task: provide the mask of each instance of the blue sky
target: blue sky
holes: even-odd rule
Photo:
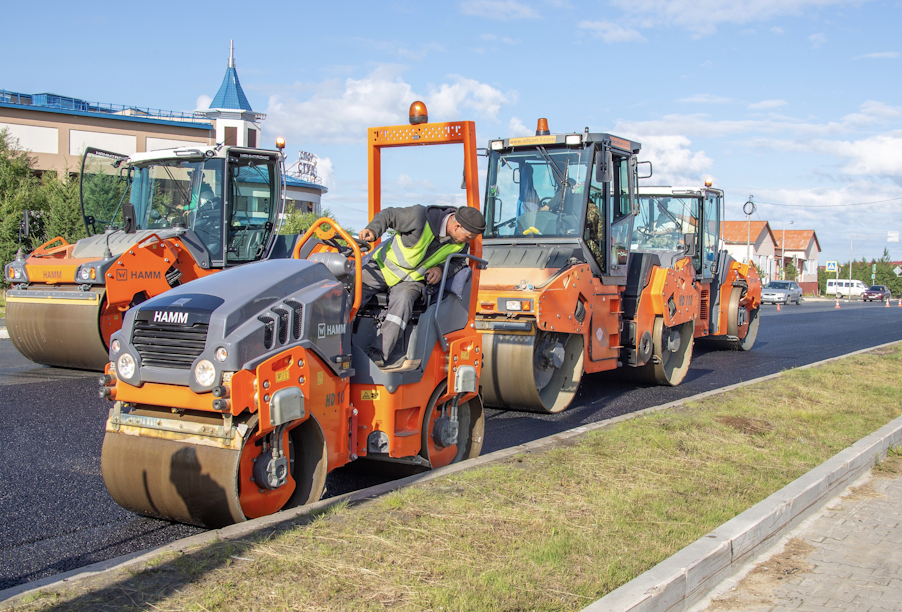
[[[751,193],[758,204],[755,219],[768,220],[777,234],[792,220],[791,229],[816,229],[822,247],[821,260],[849,260],[850,234],[878,236],[855,239],[855,258],[879,256],[887,246],[893,259],[902,261],[902,243],[887,244],[885,233],[902,227],[902,2],[823,0],[498,0],[404,3],[382,2],[278,3],[157,3],[105,6],[66,2],[14,3],[4,8],[5,38],[0,54],[0,88],[28,93],[51,92],[90,100],[176,110],[193,110],[215,94],[227,64],[229,39],[234,39],[239,77],[254,110],[267,113],[263,126],[266,142],[282,134],[291,160],[303,149],[317,154],[329,191],[323,202],[345,223],[359,229],[366,222],[366,127],[406,123],[408,105],[417,98],[428,103],[431,120],[475,120],[482,147],[488,138],[533,133],[537,117],[547,117],[552,131],[609,131],[643,143],[641,158],[653,160],[656,175],[647,184],[699,185],[708,175],[726,192],[728,219],[745,219],[740,209]],[[460,149],[432,147],[413,151],[393,150],[383,172],[385,204],[462,202]]]

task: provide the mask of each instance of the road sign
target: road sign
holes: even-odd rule
[[[826,271],[829,272],[836,272],[838,269],[838,262],[836,261],[827,261],[826,264]]]
[[[876,274],[874,273],[872,273],[872,280],[875,280],[876,278]]]
[[[899,242],[900,240],[900,232],[898,231],[889,231],[888,234],[888,242]]]
[[[902,276],[902,267],[898,266],[892,271],[896,274],[897,277]]]

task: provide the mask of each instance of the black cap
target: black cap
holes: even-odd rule
[[[480,234],[485,230],[486,226],[485,218],[479,210],[473,207],[465,206],[458,209],[454,215],[459,224],[468,232],[476,234]]]

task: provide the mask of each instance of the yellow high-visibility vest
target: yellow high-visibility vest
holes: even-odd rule
[[[425,273],[428,269],[444,262],[448,255],[461,251],[467,244],[459,244],[452,241],[442,246],[434,253],[424,261],[427,248],[435,238],[430,226],[427,222],[423,232],[417,243],[411,247],[407,247],[402,244],[399,236],[393,236],[373,254],[373,259],[377,262],[389,288],[403,281],[425,281]]]

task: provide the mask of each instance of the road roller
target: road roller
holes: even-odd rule
[[[699,307],[691,263],[687,257],[677,265],[665,266],[646,257],[638,267],[631,253],[637,189],[639,143],[605,133],[551,134],[545,119],[540,119],[534,136],[489,141],[485,213],[484,256],[490,265],[480,278],[477,329],[482,333],[486,367],[483,377],[483,399],[487,406],[552,414],[564,410],[574,398],[584,372],[593,373],[627,367],[656,384],[679,385],[689,367]]]
[[[290,252],[289,237],[277,237],[283,190],[282,156],[280,151],[226,146],[195,146],[126,155],[89,147],[84,154],[81,167],[80,200],[87,237],[72,244],[58,236],[4,267],[6,279],[13,286],[7,293],[7,327],[14,346],[31,361],[52,366],[101,371],[107,362],[110,335],[121,327],[123,312],[147,299],[224,268],[253,262],[280,252]]]
[[[483,356],[481,338],[474,325],[481,260],[479,238],[467,253],[451,255],[436,294],[426,294],[416,305],[401,341],[407,355],[399,367],[378,367],[365,352],[377,332],[387,296],[378,294],[361,310],[361,260],[371,245],[357,240],[331,219],[322,218],[300,237],[290,257],[253,263],[199,279],[128,309],[122,328],[111,335],[109,363],[101,380],[100,396],[114,402],[107,421],[101,459],[104,482],[114,501],[139,514],[214,528],[262,516],[320,499],[327,472],[354,461],[368,462],[372,469],[423,471],[480,455],[485,419],[478,391]],[[474,122],[419,123],[426,112],[418,112],[411,125],[369,128],[370,214],[380,211],[381,156],[385,147],[463,144],[467,206],[479,207]],[[468,265],[448,279],[448,265],[454,257],[466,257]]]
[[[694,337],[714,345],[742,351],[751,350],[757,338],[761,300],[761,279],[755,267],[734,260],[722,246],[721,236],[724,205],[724,191],[712,187],[712,179],[706,179],[704,187],[688,188],[641,186],[638,191],[639,206],[634,225],[630,264],[641,275],[643,266],[655,265],[669,267],[691,265],[699,306],[699,316],[695,323]],[[641,338],[629,348],[645,349]]]

